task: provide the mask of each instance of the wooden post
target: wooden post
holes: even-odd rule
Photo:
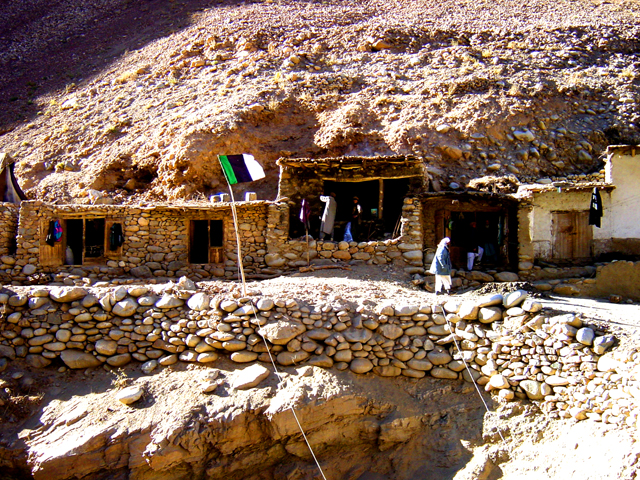
[[[383,219],[383,212],[384,190],[384,179],[379,179],[379,190],[378,211],[378,219]]]

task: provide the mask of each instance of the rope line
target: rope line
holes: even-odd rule
[[[316,456],[307,437],[295,411],[292,405],[290,409],[296,421],[309,450],[324,480],[327,480]],[[264,343],[272,365],[278,379],[278,388],[280,388],[282,378],[280,373],[277,368],[276,364],[266,339],[259,327],[257,331]],[[256,322],[259,326],[258,314],[255,306],[251,301],[251,304]]]
[[[488,414],[491,412],[484,398],[483,397],[469,366],[464,357],[461,350],[459,345],[455,337],[455,328],[452,329],[451,322],[447,319],[446,314],[442,316],[444,316],[450,331],[452,335],[452,338],[457,349],[461,359],[465,366],[473,384]],[[506,441],[499,429],[497,429],[499,435],[504,443],[506,443]],[[443,309],[443,313],[445,313],[443,307],[441,306]]]

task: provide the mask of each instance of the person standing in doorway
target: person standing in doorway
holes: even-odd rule
[[[451,274],[452,266],[450,257],[449,246],[450,240],[448,237],[444,237],[439,243],[433,260],[430,267],[429,272],[435,275],[435,292],[437,296],[440,292],[443,286],[448,294],[452,285]]]
[[[474,262],[476,258],[479,263],[482,259],[482,257],[484,252],[484,248],[479,245],[480,240],[479,237],[476,222],[472,221],[469,226],[466,239],[468,247],[467,248],[467,271],[473,271]]]
[[[362,208],[359,203],[359,199],[356,195],[353,198],[353,205],[351,217],[351,233],[354,241],[360,241],[360,222],[362,214]]]
[[[321,219],[321,223],[319,236],[320,240],[324,239],[326,235],[330,236],[331,240],[333,240],[334,230],[334,225],[337,208],[336,196],[335,192],[331,192],[328,196],[320,196],[320,200],[326,204]]]

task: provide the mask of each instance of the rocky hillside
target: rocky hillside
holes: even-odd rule
[[[423,157],[437,185],[464,184],[480,176],[515,174],[522,182],[548,176],[586,173],[600,168],[603,149],[609,144],[639,142],[637,97],[640,77],[640,5],[636,0],[486,1],[460,2],[355,0],[208,2],[202,0],[133,2],[128,0],[59,1],[11,0],[0,7],[0,150],[13,153],[18,163],[17,172],[28,197],[48,200],[88,202],[89,189],[105,191],[116,203],[148,200],[198,200],[226,188],[216,161],[216,154],[251,152],[267,168],[267,178],[250,187],[268,200],[276,197],[276,161],[280,156],[311,157],[346,155],[413,154]]]

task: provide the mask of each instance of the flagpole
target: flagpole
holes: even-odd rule
[[[231,185],[225,174],[225,178],[227,181],[231,198],[231,207],[237,244],[238,256],[238,265],[240,273],[242,284],[242,292],[243,296],[246,296],[246,282],[244,272],[242,259],[241,242],[239,234],[238,222],[237,218],[237,214],[233,192]]]

